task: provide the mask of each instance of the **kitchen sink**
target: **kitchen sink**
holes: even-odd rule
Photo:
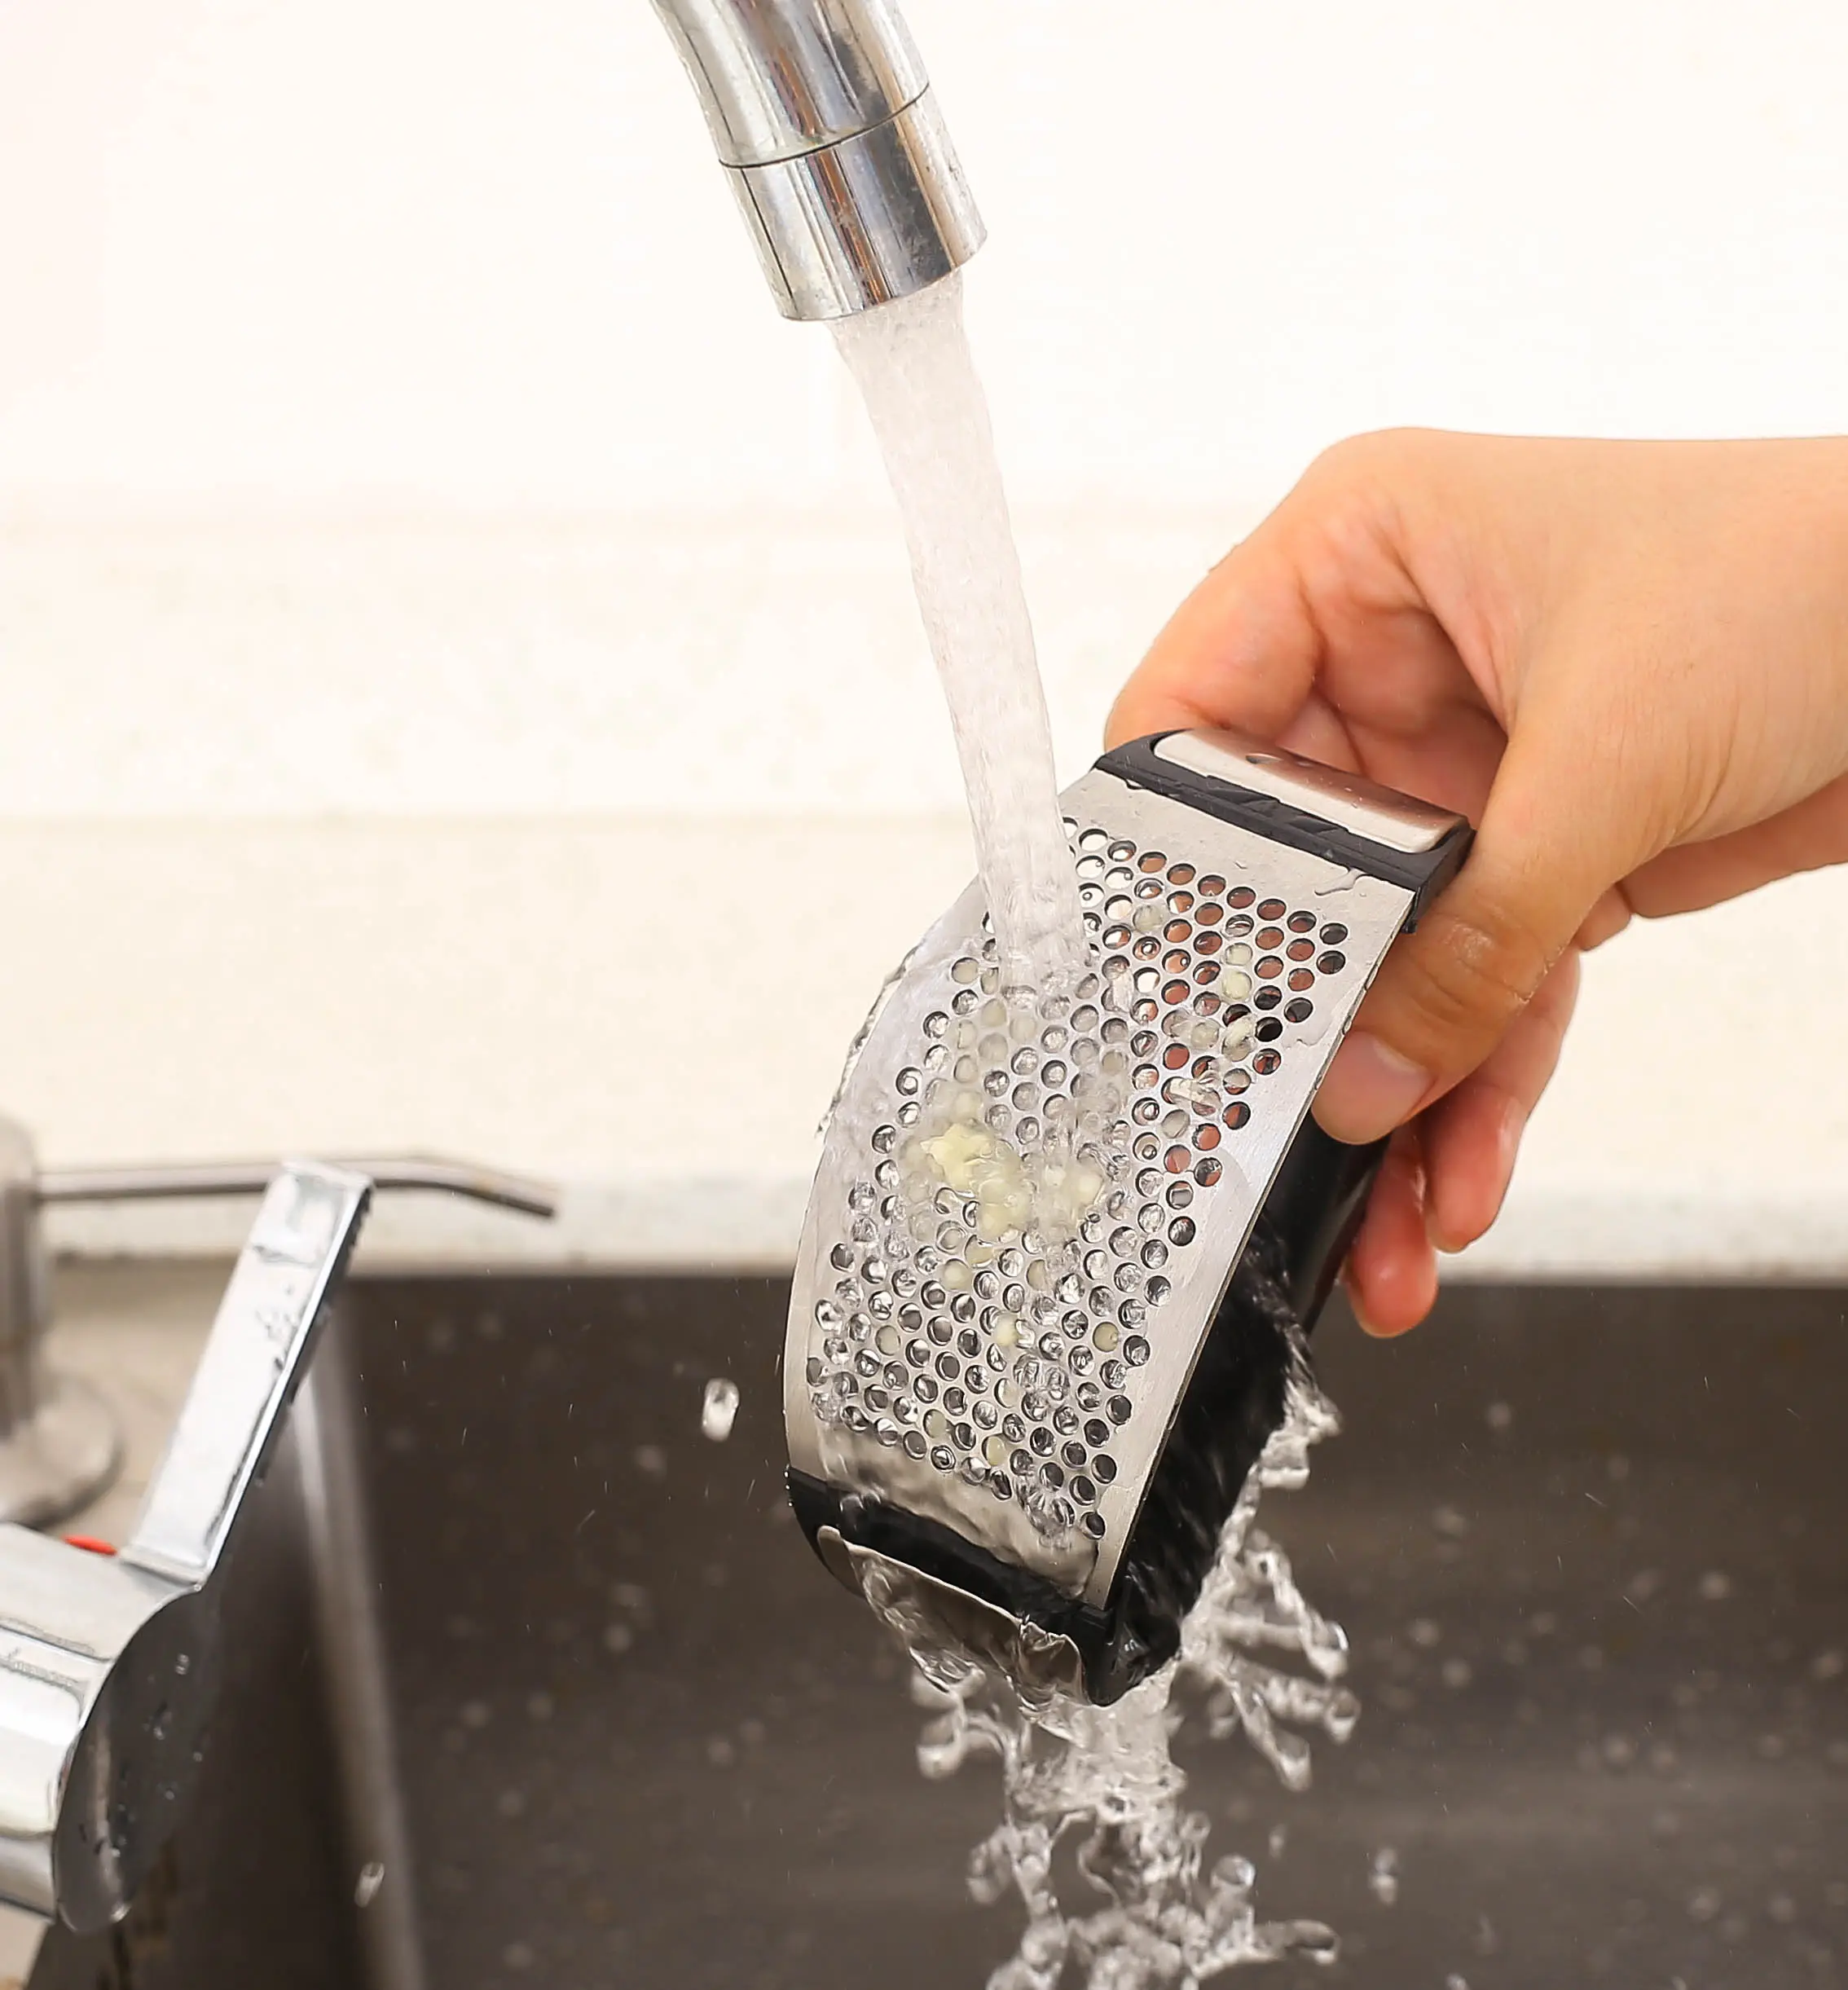
[[[782,1501],[778,1363],[786,1286],[772,1279],[425,1277],[355,1280],[227,1585],[233,1662],[193,1808],[125,1923],[103,1938],[46,1937],[33,1990],[378,1989],[972,1990],[1014,1946],[1018,1910],[977,1906],[965,1890],[966,1852],[997,1821],[999,1779],[980,1763],[940,1783],[920,1778],[904,1665],[865,1609],[816,1565]],[[1337,1963],[1278,1965],[1268,1980],[1425,1990],[1555,1990],[1573,1983],[1749,1990],[1848,1984],[1848,1313],[1833,1289],[1456,1287],[1424,1330],[1391,1345],[1367,1341],[1337,1307],[1317,1336],[1319,1372],[1347,1420],[1306,1488],[1265,1506],[1312,1600],[1348,1627],[1364,1715],[1347,1746],[1318,1743],[1314,1788],[1290,1797],[1244,1746],[1185,1729],[1177,1747],[1219,1850],[1256,1860],[1261,1913],[1327,1919],[1344,1937]],[[719,1376],[742,1390],[728,1441],[702,1434],[702,1393]]]

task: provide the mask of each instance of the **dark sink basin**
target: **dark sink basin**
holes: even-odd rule
[[[648,1990],[975,1990],[1019,1932],[1012,1909],[978,1908],[964,1891],[966,1853],[997,1820],[992,1769],[923,1782],[902,1668],[864,1609],[825,1578],[786,1516],[779,1486],[779,1283],[665,1279],[361,1283],[323,1361],[350,1363],[356,1388],[319,1392],[323,1426],[351,1410],[377,1570],[315,1628],[297,1459],[275,1473],[230,1599],[242,1655],[213,1740],[200,1800],[158,1880],[111,1942],[46,1941],[34,1987],[275,1990],[371,1981],[387,1990],[646,1986]],[[1305,1490],[1266,1505],[1313,1600],[1348,1626],[1365,1715],[1346,1749],[1318,1745],[1316,1788],[1289,1798],[1240,1745],[1185,1738],[1181,1748],[1217,1847],[1256,1859],[1262,1913],[1327,1918],[1344,1937],[1340,1963],[1274,1969],[1273,1983],[1554,1990],[1577,1983],[1750,1990],[1848,1983],[1848,1336],[1840,1293],[1795,1290],[1462,1289],[1410,1340],[1374,1345],[1333,1313],[1318,1337],[1321,1372],[1349,1422]],[[354,1671],[386,1680],[396,1743],[375,1719],[342,1767],[333,1733],[353,1735]],[[355,1878],[397,1793],[404,1817],[372,1904],[354,1907]],[[702,1385],[724,1374],[744,1391],[728,1443],[700,1434]],[[1374,1897],[1369,1863],[1384,1847],[1397,1855],[1397,1904]],[[374,1595],[379,1639],[354,1615]]]

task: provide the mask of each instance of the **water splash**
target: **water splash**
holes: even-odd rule
[[[912,297],[835,322],[837,344],[865,403],[901,515],[921,614],[948,707],[968,799],[977,859],[998,944],[1012,983],[1052,990],[1068,985],[1087,963],[1074,868],[1058,803],[1048,721],[1028,612],[984,396],[962,326],[960,275],[953,275]]]
[[[1262,1494],[1303,1484],[1312,1446],[1339,1428],[1335,1411],[1310,1379],[1299,1344],[1284,1415],[1225,1528],[1216,1561],[1186,1625],[1177,1662],[1105,1709],[1041,1694],[1028,1705],[1005,1679],[944,1644],[920,1644],[915,1616],[899,1625],[918,1665],[913,1696],[934,1713],[919,1741],[919,1766],[926,1777],[945,1777],[978,1756],[994,1756],[1002,1769],[1004,1819],[970,1856],[969,1887],[978,1900],[992,1904],[1014,1893],[1025,1908],[1027,1922],[1015,1953],[990,1975],[988,1990],[1053,1990],[1073,1980],[1092,1990],[1189,1990],[1232,1968],[1298,1956],[1329,1963],[1339,1952],[1335,1932],[1318,1921],[1261,1922],[1255,1905],[1256,1868],[1236,1854],[1208,1861],[1208,1818],[1183,1803],[1186,1781],[1169,1743],[1189,1702],[1199,1702],[1216,1737],[1242,1733],[1292,1791],[1308,1787],[1312,1766],[1305,1728],[1344,1741],[1358,1717],[1358,1702],[1340,1682],[1349,1658],[1345,1635],[1304,1598],[1283,1550],[1255,1525]],[[1069,1843],[1089,1901],[1077,1906],[1061,1898],[1054,1853]]]

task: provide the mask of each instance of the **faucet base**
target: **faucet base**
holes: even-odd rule
[[[51,1526],[78,1511],[108,1488],[120,1468],[122,1449],[117,1424],[100,1396],[85,1382],[47,1374],[42,1398],[32,1415],[0,1439],[0,1521],[37,1529]]]

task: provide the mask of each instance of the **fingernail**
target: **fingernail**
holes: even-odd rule
[[[1350,1035],[1339,1050],[1314,1103],[1314,1116],[1325,1131],[1340,1141],[1357,1143],[1379,1138],[1410,1118],[1432,1086],[1431,1075],[1371,1033],[1362,1032]]]
[[[1367,1313],[1359,1297],[1355,1284],[1350,1281],[1345,1288],[1349,1305],[1357,1323],[1365,1334],[1370,1337],[1382,1340],[1399,1338],[1412,1329],[1407,1325],[1385,1326],[1379,1323]]]
[[[1357,1324],[1364,1333],[1373,1338],[1393,1337],[1374,1323],[1364,1309],[1354,1284],[1349,1282],[1345,1289],[1349,1307]]]
[[[1518,1100],[1511,1098],[1506,1103],[1497,1132],[1497,1191],[1489,1218],[1490,1222],[1498,1215],[1511,1184],[1529,1116],[1526,1107]]]

